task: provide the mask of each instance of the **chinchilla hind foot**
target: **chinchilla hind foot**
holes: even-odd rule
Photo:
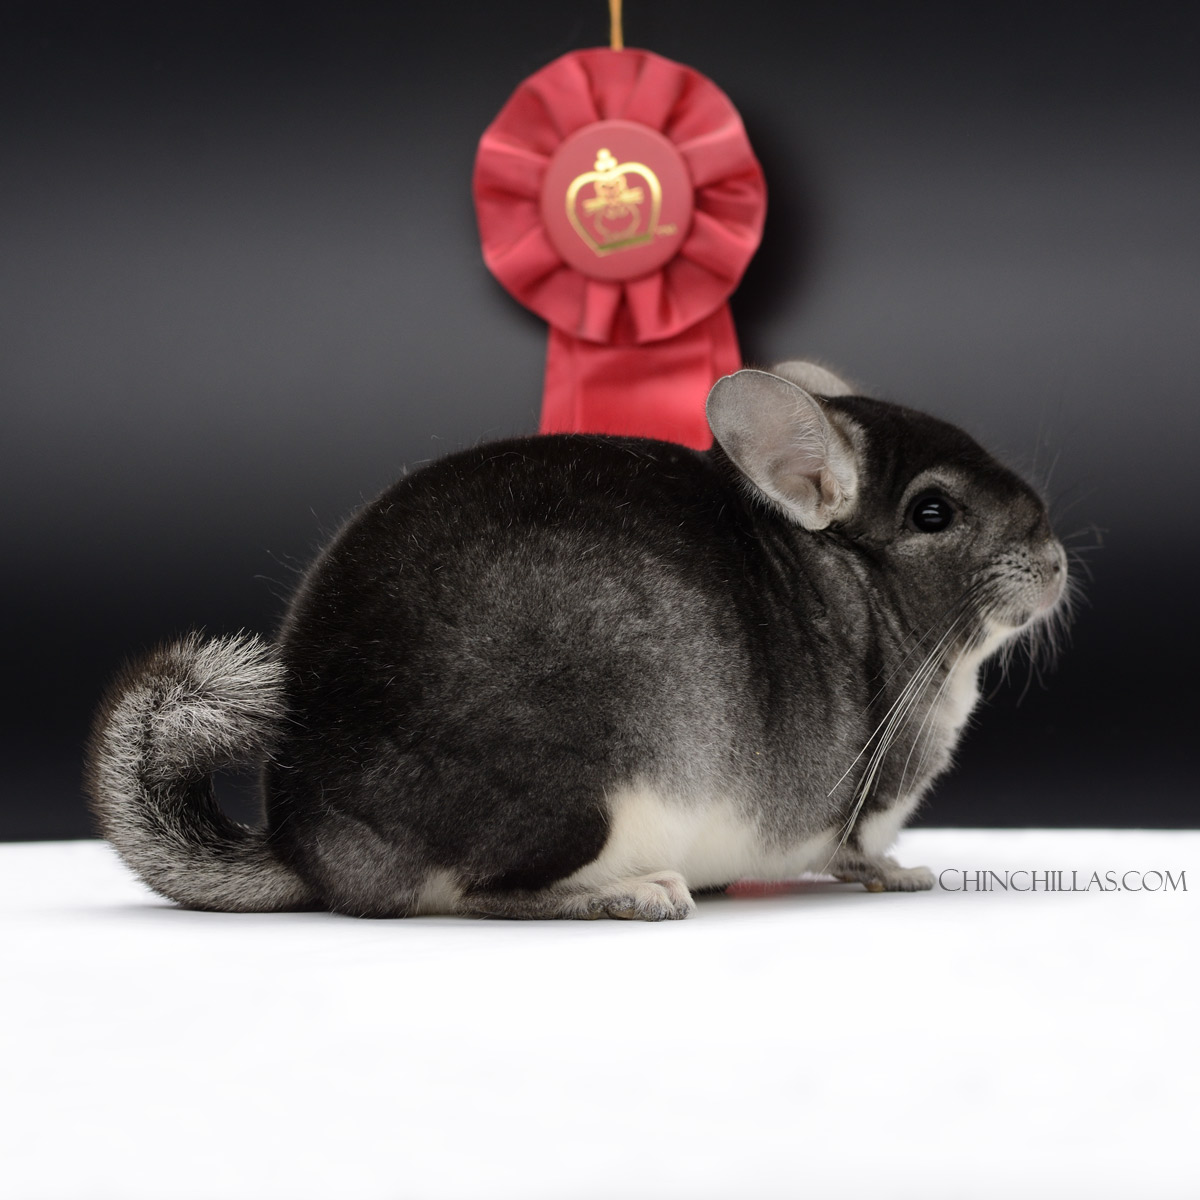
[[[460,902],[459,911],[470,915],[516,919],[573,919],[584,920],[608,918],[654,922],[687,918],[695,912],[695,904],[683,876],[673,870],[616,880],[603,886],[577,890],[564,888],[535,892],[467,893]]]

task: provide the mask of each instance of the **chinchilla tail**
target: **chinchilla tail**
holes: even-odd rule
[[[122,670],[100,704],[87,749],[84,785],[101,830],[127,865],[158,893],[188,908],[233,912],[265,912],[313,907],[314,897],[306,884],[271,852],[265,832],[234,822],[216,805],[211,776],[220,767],[255,765],[267,755],[284,714],[284,668],[273,645],[255,636],[242,634],[210,639],[193,634],[158,648]]]

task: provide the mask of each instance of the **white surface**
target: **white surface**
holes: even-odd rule
[[[667,924],[473,921],[448,917],[369,923],[324,915],[227,916],[179,911],[149,896],[98,842],[0,846],[0,1194],[7,1199],[518,1198],[522,1200],[837,1197],[1200,1197],[1196,991],[1200,833],[937,831],[905,834],[898,857],[935,868],[1073,870],[1186,871],[1187,892],[868,894],[854,886],[813,884],[790,894],[702,899],[695,919]]]

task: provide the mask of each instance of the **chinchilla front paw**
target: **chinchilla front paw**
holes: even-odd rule
[[[922,866],[907,868],[901,866],[891,857],[876,859],[858,859],[848,862],[835,864],[832,873],[841,882],[861,882],[869,892],[911,892],[933,889],[934,875],[928,867]]]

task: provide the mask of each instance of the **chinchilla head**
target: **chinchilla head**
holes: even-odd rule
[[[849,385],[815,364],[792,362],[768,372],[745,370],[719,380],[708,399],[708,416],[717,442],[756,493],[795,524],[814,534],[855,547],[887,580],[887,595],[878,597],[913,633],[939,629],[960,645],[994,649],[1017,633],[1040,624],[1058,608],[1067,584],[1067,556],[1051,529],[1045,505],[1033,489],[956,426],[908,408],[855,395]]]

